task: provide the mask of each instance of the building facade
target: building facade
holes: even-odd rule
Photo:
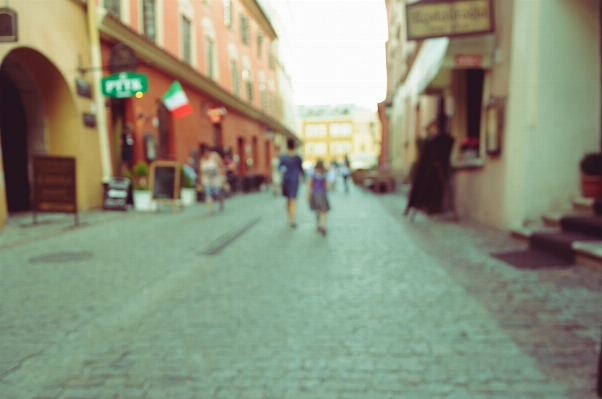
[[[238,174],[269,174],[269,162],[274,152],[274,143],[289,137],[297,139],[296,132],[284,122],[283,100],[279,90],[277,44],[278,36],[258,3],[253,0],[212,0],[194,1],[136,0],[60,1],[24,0],[10,5],[10,12],[16,15],[18,35],[0,41],[0,124],[3,161],[0,165],[4,179],[0,179],[0,227],[9,213],[30,210],[31,163],[35,155],[67,155],[77,158],[77,207],[82,210],[98,207],[102,204],[103,184],[112,176],[119,176],[139,161],[151,162],[157,159],[175,160],[182,163],[196,161],[199,143],[206,143],[230,152],[238,165]],[[104,96],[100,81],[119,70],[127,70],[145,75],[148,81],[148,90],[124,98]],[[179,118],[173,116],[163,103],[163,96],[175,81],[180,83],[192,108],[192,114]],[[208,115],[217,112],[223,116],[222,120],[209,120]],[[127,133],[129,149],[123,144]]]
[[[556,0],[480,0],[413,2],[387,0],[389,23],[387,100],[380,105],[382,115],[388,118],[388,159],[397,177],[407,181],[417,156],[416,145],[420,138],[439,132],[453,135],[455,141],[451,156],[452,171],[451,186],[456,210],[460,215],[505,229],[517,227],[540,218],[543,213],[567,208],[573,196],[579,195],[579,161],[584,153],[600,150],[600,0],[583,0],[572,2]],[[467,20],[465,26],[475,31],[439,33],[445,26],[440,24],[435,30],[427,23],[436,12]]]
[[[339,163],[347,156],[351,159],[355,158],[372,159],[376,160],[380,154],[381,136],[381,124],[376,112],[360,108],[351,104],[334,106],[299,106],[299,113],[301,120],[301,128],[303,143],[304,161],[314,164],[319,158],[328,163],[335,161]]]

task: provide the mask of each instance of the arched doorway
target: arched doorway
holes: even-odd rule
[[[78,138],[74,133],[81,125],[68,84],[56,66],[46,57],[34,49],[22,47],[14,49],[0,60],[0,143],[2,150],[2,168],[4,175],[4,187],[0,186],[0,194],[6,198],[6,208],[0,210],[0,216],[13,213],[31,210],[32,160],[34,156],[46,154],[76,156],[81,145]]]
[[[9,213],[14,212],[31,210],[30,188],[28,174],[27,133],[26,115],[19,91],[14,82],[0,68],[0,140],[3,150],[3,165],[7,207]]]

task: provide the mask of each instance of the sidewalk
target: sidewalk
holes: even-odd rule
[[[452,215],[446,214],[429,217],[422,213],[418,214],[413,224],[403,214],[407,201],[407,191],[377,197],[392,216],[406,226],[415,243],[437,259],[444,268],[477,300],[484,305],[500,325],[526,353],[536,359],[542,370],[550,377],[566,386],[573,399],[596,398],[594,391],[602,323],[602,273],[582,265],[576,265],[569,268],[556,268],[532,270],[520,270],[490,257],[490,253],[523,249],[526,245],[511,238],[509,233],[466,220],[455,221]]]

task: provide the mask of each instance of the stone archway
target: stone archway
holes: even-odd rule
[[[0,213],[10,213],[30,210],[30,184],[32,176],[32,156],[45,154],[62,155],[77,155],[79,141],[73,133],[81,124],[78,119],[76,109],[69,86],[56,66],[42,54],[30,48],[17,48],[8,53],[0,62],[0,140],[3,156],[2,168],[5,176],[4,195],[7,200],[6,209],[0,209]]]

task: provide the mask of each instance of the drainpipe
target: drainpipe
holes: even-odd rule
[[[100,85],[102,74],[102,60],[100,48],[100,41],[97,24],[96,9],[95,0],[87,0],[88,27],[89,31],[91,63],[92,84],[97,113],[97,127],[99,142],[102,177],[102,182],[107,183],[112,175],[110,151],[108,136],[108,128],[104,97]]]

